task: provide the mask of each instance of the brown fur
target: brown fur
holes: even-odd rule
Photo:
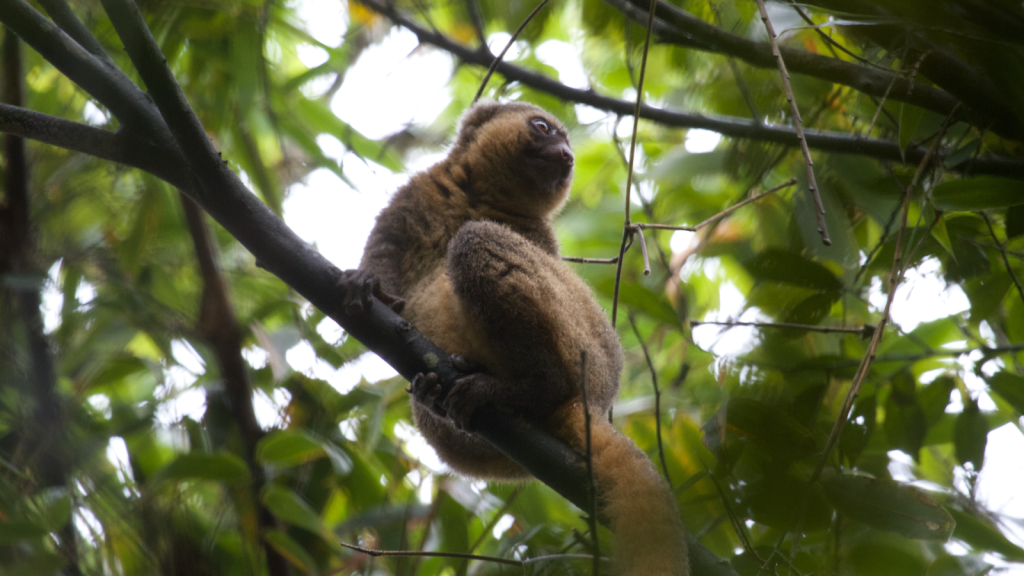
[[[592,414],[606,414],[618,390],[623,355],[615,333],[587,286],[559,259],[557,242],[548,219],[565,200],[571,179],[571,167],[552,165],[551,153],[569,149],[565,129],[555,118],[533,105],[482,103],[471,108],[464,117],[458,138],[448,157],[401,188],[378,218],[359,268],[380,280],[382,291],[406,299],[403,316],[444,350],[470,358],[487,370],[460,380],[456,387],[468,410],[486,402],[542,423],[579,450],[584,436],[581,397],[581,351],[587,351],[588,400]],[[615,535],[618,573],[640,576],[686,576],[688,571],[684,534],[672,493],[643,453],[600,417],[592,419],[593,461],[599,491]],[[476,436],[458,429],[450,419],[437,416],[421,401],[413,401],[414,416],[422,433],[452,468],[470,476],[502,480],[527,478],[527,472]],[[547,135],[531,124],[539,118],[558,131]]]

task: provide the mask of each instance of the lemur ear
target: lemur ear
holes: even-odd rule
[[[472,142],[475,138],[475,134],[478,128],[486,124],[499,114],[503,105],[493,101],[486,100],[478,102],[466,111],[462,118],[458,138],[455,146],[461,146]]]

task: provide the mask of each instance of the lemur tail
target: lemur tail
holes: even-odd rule
[[[657,471],[648,457],[632,441],[615,430],[601,414],[591,418],[592,467],[603,512],[609,518],[613,536],[613,573],[622,576],[690,576],[684,528],[675,499],[668,484]],[[585,422],[581,402],[576,402],[561,409],[553,420],[564,426],[561,436],[582,453],[585,448]]]

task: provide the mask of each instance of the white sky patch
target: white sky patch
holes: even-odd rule
[[[323,64],[329,60],[329,53],[318,45],[302,44],[297,44],[297,55],[300,61],[308,68],[312,69]]]
[[[252,368],[257,370],[265,367],[269,360],[269,354],[261,347],[253,345],[242,349],[241,354],[246,361]]]
[[[987,508],[999,514],[1019,519],[1024,518],[1024,492],[1018,489],[1009,489],[1008,483],[1018,483],[1024,476],[1024,459],[1006,456],[1024,454],[1024,435],[1011,422],[989,432],[984,464],[979,474],[978,483],[978,496]],[[1002,526],[1017,544],[1024,544],[1024,526],[1013,522],[1003,522]]]
[[[702,129],[690,129],[687,133],[684,148],[691,153],[705,153],[713,151],[721,141],[722,136],[718,133]]]
[[[97,292],[93,284],[85,280],[81,280],[76,290],[75,297],[79,304],[80,309],[85,310],[89,308],[92,302],[97,297]]]
[[[297,7],[297,15],[304,24],[304,29],[318,41],[328,46],[335,47],[340,46],[342,39],[342,35],[348,27],[348,20],[346,12],[347,4],[336,0],[304,0],[300,2],[290,3]]]
[[[64,297],[59,288],[60,280],[60,271],[63,259],[59,259],[52,265],[47,274],[48,278],[43,287],[41,307],[45,333],[50,334],[60,326],[61,322],[61,311],[63,307]]]
[[[499,539],[507,530],[513,526],[515,519],[512,515],[504,514],[495,525],[492,532],[494,538]]]
[[[920,323],[932,321],[965,311],[970,308],[970,303],[963,291],[957,284],[947,284],[940,276],[941,264],[937,258],[927,258],[917,267],[907,270],[903,281],[897,289],[891,311],[892,320],[905,332],[913,331]],[[873,312],[881,312],[884,308],[887,296],[882,290],[881,280],[875,277],[869,289],[868,300]]]
[[[129,458],[129,453],[125,440],[121,437],[115,436],[110,438],[106,452],[107,460],[115,467],[117,476],[123,485],[123,492],[126,497],[130,497],[134,494],[128,485],[134,485],[135,481]]]
[[[99,542],[105,542],[104,531],[101,522],[90,509],[83,506],[79,506],[74,509],[73,518],[74,524],[77,530],[92,547],[97,547]]]
[[[201,388],[186,388],[175,385],[168,387],[160,387],[157,391],[157,397],[163,397],[155,413],[156,421],[166,427],[173,426],[183,418],[188,417],[196,421],[200,421],[206,412],[206,397],[205,390]],[[183,373],[184,378],[190,377],[194,383],[195,377],[179,367],[172,367],[164,372],[168,380],[172,380],[172,375]],[[171,390],[170,394],[162,395],[165,390]]]
[[[316,330],[321,337],[327,342],[336,345],[340,345],[342,336],[344,332],[342,328],[335,321],[330,318],[325,318],[316,326]]]
[[[102,414],[104,418],[109,420],[112,416],[112,410],[110,406],[110,399],[106,394],[93,394],[86,399],[90,406]]]
[[[371,353],[365,354],[337,369],[316,356],[315,349],[306,341],[302,341],[287,351],[285,356],[288,363],[294,370],[325,381],[342,394],[348,393],[365,378],[369,382],[375,382],[396,376],[397,372],[389,365],[376,355]]]
[[[284,218],[287,224],[306,241],[316,245],[319,251],[341,269],[350,269],[358,266],[363,246],[375,222],[375,217],[386,204],[389,196],[383,192],[381,185],[371,173],[369,179],[363,171],[352,170],[358,177],[352,180],[364,180],[367,185],[360,193],[351,189],[333,173],[325,169],[318,169],[311,173],[303,183],[292,186],[284,203]],[[360,163],[360,159],[353,159],[346,165]]]
[[[280,388],[275,388],[272,397],[262,390],[256,389],[253,395],[253,406],[257,421],[264,430],[275,428],[282,428],[286,426],[285,409],[291,401],[291,395],[287,390]]]
[[[888,469],[893,479],[899,482],[908,483],[917,480],[913,473],[913,468],[914,462],[911,456],[899,450],[891,450],[887,453],[889,458]]]
[[[543,43],[536,48],[536,57],[543,63],[554,68],[558,71],[560,82],[573,88],[584,89],[589,87],[588,77],[579,58],[577,50],[570,44],[562,41],[550,40]]]
[[[499,55],[511,38],[511,34],[507,32],[497,32],[488,36],[487,43],[490,50],[494,55]],[[527,47],[526,41],[518,40],[510,47],[503,57],[503,61],[511,62],[519,58]]]
[[[171,342],[171,351],[174,358],[179,364],[194,375],[202,374],[205,370],[205,363],[195,349],[186,340],[176,339]]]
[[[332,101],[331,108],[338,117],[369,138],[379,139],[399,131],[412,122],[432,123],[450,102],[448,83],[453,69],[451,56],[438,49],[420,46],[414,34],[404,28],[394,27],[381,43],[367,48],[356,63],[347,71],[344,82]]]
[[[448,467],[443,463],[437,455],[435,450],[427,442],[420,432],[412,425],[403,421],[399,421],[394,428],[395,437],[403,443],[406,451],[432,472],[437,473],[448,471]]]
[[[728,328],[712,325],[703,325],[692,328],[693,341],[701,348],[719,356],[736,357],[750,351],[757,335],[757,328],[741,326]],[[745,298],[742,293],[732,282],[722,281],[719,290],[719,309],[706,315],[704,320],[713,321],[743,321],[747,322],[764,321],[758,309],[753,307],[744,310]]]
[[[670,247],[673,253],[681,253],[689,247],[696,233],[682,230],[678,230],[673,233],[670,239]]]
[[[101,126],[106,124],[109,120],[109,115],[90,100],[87,100],[83,109],[83,120],[88,124],[94,126]]]
[[[583,125],[587,125],[608,120],[611,116],[608,112],[583,104],[576,104],[574,107],[578,122]]]

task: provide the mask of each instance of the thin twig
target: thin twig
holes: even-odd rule
[[[1009,262],[1006,251],[1002,243],[997,237],[988,214],[982,210],[981,214],[987,226],[991,236],[995,242],[1004,262],[1006,269],[1018,292],[1024,303],[1024,291]]]
[[[477,0],[466,0],[466,7],[479,41],[481,50],[489,51],[486,38],[483,21],[480,12],[480,8]]]
[[[861,360],[850,387],[817,464],[807,483],[809,487],[819,479],[830,454],[841,433],[861,387],[866,378],[876,354],[886,325],[890,318],[891,307],[899,284],[905,272],[903,252],[910,204],[913,191],[918,185],[956,111],[954,110],[945,120],[925,156],[917,168],[911,182],[907,187],[902,201],[901,222],[898,230],[892,266],[890,271],[888,296],[880,319],[869,344],[867,351]],[[807,503],[807,497],[801,498],[796,517],[796,526],[783,531],[777,540],[769,560],[781,551],[782,544],[790,532],[795,532],[793,548],[799,548],[800,532]],[[766,568],[767,564],[762,565],[762,569]]]
[[[603,259],[604,258],[587,258],[583,257],[561,256],[561,260],[568,262],[602,264],[614,264],[618,262],[619,258],[615,257]],[[634,241],[633,237],[630,237],[625,248],[627,250],[631,247]]]
[[[651,375],[654,392],[655,404],[654,410],[655,414],[656,435],[660,460],[666,479],[671,487],[672,480],[668,469],[664,451],[661,428],[661,420],[660,399],[661,395],[657,379],[657,373],[646,345],[645,341],[641,335],[635,322],[634,316],[631,312],[628,316],[630,324],[643,352],[648,367]]]
[[[789,80],[789,75],[777,43],[775,32],[769,19],[763,0],[756,0],[762,20],[767,31],[773,54],[777,61],[783,84],[786,97],[792,109],[794,126],[804,157],[808,179],[808,187],[813,197],[816,207],[815,214],[818,226],[818,230],[822,237],[822,242],[826,245],[831,245],[826,223],[824,218],[825,210],[820,195],[813,168],[813,163],[804,134],[801,116]]]
[[[632,229],[637,237],[639,238],[644,268],[643,269],[643,273],[645,276],[649,276],[651,272],[648,250],[641,226],[634,226]]]
[[[526,26],[550,0],[542,0],[526,18],[512,35],[502,50],[494,59],[489,67],[473,100],[474,104],[481,97],[486,86],[490,78],[508,50],[512,46]]]
[[[633,114],[633,122],[630,149],[629,162],[625,192],[625,201],[623,237],[620,244],[620,250],[617,265],[613,297],[612,326],[614,327],[617,319],[618,299],[621,283],[621,277],[623,265],[623,256],[626,248],[631,220],[630,210],[632,181],[634,169],[636,141],[643,95],[643,85],[645,77],[647,60],[651,35],[654,19],[657,0],[651,0],[642,58],[640,73],[637,84],[637,94]]]
[[[879,114],[883,111],[885,102],[897,80],[900,76],[902,70],[897,70],[886,90],[877,104],[876,110],[866,130],[862,134],[865,136],[869,136],[873,129],[877,121]],[[901,61],[901,69],[902,67],[902,59]]]
[[[890,318],[890,312],[898,285],[903,275],[903,244],[912,192],[918,185],[934,153],[938,148],[952,115],[947,117],[924,159],[919,164],[911,182],[907,187],[902,203],[903,208],[900,227],[897,236],[893,262],[890,273],[889,284],[889,291],[884,309],[866,353],[861,362],[839,415],[829,437],[822,455],[811,478],[811,483],[819,477],[829,454],[844,426],[850,410],[859,393],[860,388],[867,375],[881,340],[884,329]]]
[[[785,182],[753,197],[744,200],[720,212],[700,223],[694,226],[676,225],[670,225],[651,223],[637,223],[633,224],[634,228],[645,229],[679,230],[695,232],[723,218],[739,208],[762,198],[784,188],[791,186],[797,182],[797,178],[792,178]]]
[[[869,336],[874,332],[876,326],[868,325],[860,327],[835,327],[788,323],[764,322],[739,322],[717,321],[700,321],[690,320],[691,326],[712,325],[731,327],[739,326],[763,328],[794,329],[813,332],[830,333],[844,333],[859,334]]]
[[[372,549],[342,542],[337,542],[340,546],[375,557],[439,557],[486,561],[500,564],[524,567],[533,564],[546,561],[569,559],[588,559],[592,556],[588,554],[558,554],[541,556],[524,560],[516,560],[490,556],[452,552],[415,551],[409,550],[388,550]],[[330,575],[339,574],[348,570],[347,568],[339,568],[325,572]],[[600,556],[601,561],[607,559]]]
[[[822,31],[819,27],[803,10],[795,0],[790,0],[790,4],[802,19],[809,24],[811,29],[815,31],[826,43],[831,48],[833,47],[839,50],[858,61],[868,66],[888,72],[892,71],[869,60],[854,53],[837,42],[830,36]]]
[[[472,553],[486,538],[492,531],[499,521],[502,519],[513,503],[521,493],[525,486],[521,485],[516,487],[505,501],[503,505],[493,516],[489,523],[485,525],[478,538],[469,548],[469,553]],[[459,573],[465,573],[468,558],[463,564],[463,566]]]
[[[588,512],[588,523],[591,533],[593,561],[593,574],[597,576],[599,572],[600,547],[597,531],[597,492],[596,483],[594,478],[592,452],[592,437],[591,418],[588,401],[587,355],[586,350],[581,350],[581,391],[584,414],[585,436],[585,457],[587,473],[589,479],[591,508]]]

